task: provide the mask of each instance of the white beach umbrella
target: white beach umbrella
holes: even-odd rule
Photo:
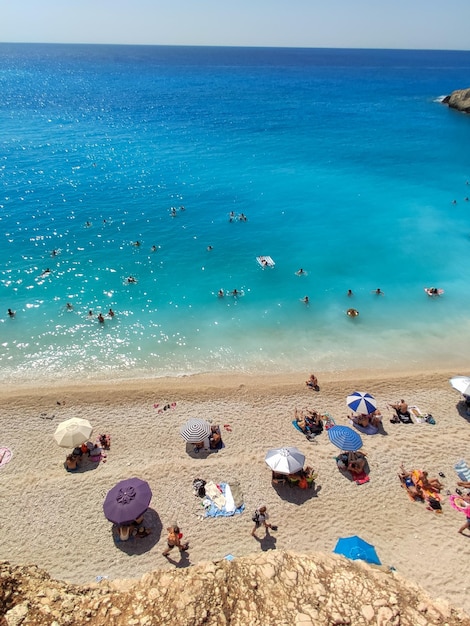
[[[272,470],[282,474],[290,474],[298,472],[303,468],[305,461],[305,456],[297,447],[285,447],[287,448],[273,449],[268,451],[265,457],[265,461]]]
[[[83,443],[88,440],[93,430],[91,425],[88,420],[80,418],[71,418],[59,424],[54,434],[54,438],[61,447],[73,448]]]
[[[470,377],[466,376],[453,376],[449,381],[452,387],[458,391],[463,395],[467,395],[470,396]]]

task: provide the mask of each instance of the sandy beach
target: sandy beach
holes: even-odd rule
[[[42,387],[23,386],[5,387],[0,392],[0,446],[8,446],[14,452],[11,461],[0,469],[2,528],[0,558],[15,564],[35,563],[56,578],[78,583],[95,581],[97,577],[136,578],[154,569],[179,567],[270,549],[331,553],[338,537],[357,534],[375,546],[384,567],[394,567],[399,574],[419,584],[434,597],[441,597],[470,613],[467,575],[470,538],[456,533],[466,518],[451,507],[445,494],[456,487],[455,463],[462,458],[470,462],[470,422],[459,394],[449,386],[448,378],[463,371],[357,372],[319,373],[320,391],[306,389],[307,371],[283,376],[203,375],[170,379],[135,380]],[[338,452],[324,432],[311,443],[292,426],[295,408],[307,407],[330,413],[338,424],[349,425],[346,396],[356,390],[372,393],[383,415],[384,432],[371,436],[362,435],[370,469],[370,483],[357,485],[338,472],[334,458]],[[149,482],[154,495],[144,521],[152,531],[148,537],[115,544],[111,523],[104,518],[102,504],[108,490],[120,480],[134,475]],[[71,416],[89,419],[94,428],[92,440],[100,433],[111,434],[111,447],[104,462],[84,464],[83,471],[67,474],[63,465],[67,450],[58,446],[52,436],[58,424]],[[317,471],[316,491],[271,486],[271,473],[263,460],[268,449],[296,445],[306,456],[306,462]],[[200,500],[193,493],[192,484],[195,477],[220,482],[239,480],[247,510],[242,514],[226,518],[204,518]],[[407,468],[427,469],[432,477],[444,473],[443,513],[439,515],[409,500],[396,475],[402,461]],[[201,417],[221,426],[225,448],[212,454],[189,454],[178,430],[189,417]],[[436,424],[394,424],[388,404],[401,398],[434,416]],[[161,554],[166,544],[166,527],[176,520],[190,544],[189,559],[167,561]],[[251,511],[265,503],[272,521],[280,528],[261,542],[251,537]],[[177,403],[174,409],[158,412],[166,403]]]

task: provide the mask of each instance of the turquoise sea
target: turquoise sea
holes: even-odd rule
[[[468,278],[470,243],[470,117],[448,109],[439,100],[454,89],[469,87],[470,52],[0,44],[0,381],[7,382],[179,375],[201,372],[286,372],[449,365],[461,371],[468,361],[470,329]],[[275,268],[260,268],[255,257],[270,254]],[[429,298],[422,289],[435,286],[446,290],[441,298]],[[217,297],[220,288],[227,294],[236,288],[242,295]],[[350,306],[360,311],[355,319],[345,315]]]

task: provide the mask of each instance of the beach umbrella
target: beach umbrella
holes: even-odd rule
[[[180,428],[180,433],[182,437],[186,442],[191,443],[197,443],[202,441],[211,435],[211,425],[205,420],[198,418],[191,418]]]
[[[463,395],[467,395],[470,396],[470,377],[466,376],[455,376],[448,380],[452,387],[458,391]]]
[[[54,434],[55,441],[62,447],[74,448],[88,440],[93,430],[91,425],[88,420],[80,418],[71,418],[64,421],[59,424]]]
[[[347,396],[347,400],[346,401],[349,408],[356,412],[367,414],[373,413],[377,409],[377,405],[375,400],[373,396],[368,393],[355,391],[351,394]]]
[[[351,560],[363,560],[372,564],[381,565],[381,562],[373,545],[370,544],[358,536],[353,536],[349,537],[338,539],[337,543],[333,552],[344,556]]]
[[[338,448],[345,451],[355,451],[362,447],[363,444],[360,435],[352,429],[346,426],[339,425],[335,425],[327,430],[330,441]]]
[[[340,554],[352,560],[356,560],[360,559],[372,564],[381,565],[381,562],[373,545],[370,544],[358,536],[352,536],[350,537],[338,539],[337,543],[334,549],[334,553]]]
[[[298,472],[303,468],[305,461],[305,457],[301,451],[295,447],[285,447],[287,448],[272,449],[268,451],[265,457],[265,461],[272,470],[282,474],[292,474]]]
[[[106,518],[113,523],[120,525],[128,525],[145,513],[150,503],[152,496],[152,492],[148,483],[138,478],[129,478],[116,484],[107,494],[103,504],[103,510]]]
[[[458,495],[453,494],[449,496],[449,500],[452,507],[456,510],[465,513],[470,518],[470,502],[466,501],[462,497]]]

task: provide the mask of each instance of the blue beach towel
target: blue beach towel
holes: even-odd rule
[[[237,514],[241,514],[245,510],[245,505],[243,504],[233,510],[227,511],[225,505],[221,508],[218,508],[212,501],[208,496],[203,501],[205,508],[205,517],[225,517],[232,516]],[[227,483],[220,483],[218,486],[221,488],[223,496],[225,497],[227,493]]]

